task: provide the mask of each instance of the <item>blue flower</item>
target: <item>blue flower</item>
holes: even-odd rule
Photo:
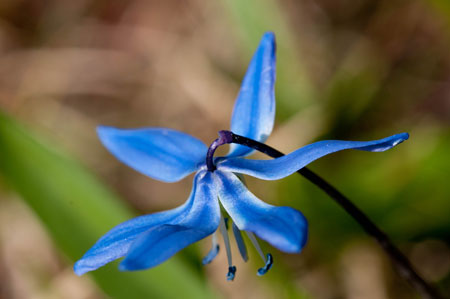
[[[254,235],[280,250],[289,253],[299,253],[307,241],[307,221],[299,211],[289,207],[276,207],[263,202],[248,190],[238,175],[244,174],[267,180],[274,180],[283,178],[321,157],[341,150],[352,149],[375,152],[389,149],[408,138],[406,132],[379,140],[364,142],[330,140],[313,143],[282,157],[270,160],[252,160],[243,158],[252,153],[253,149],[233,143],[226,157],[216,158],[213,166],[205,164],[208,147],[196,138],[175,130],[164,128],[122,129],[101,126],[97,129],[99,137],[106,148],[122,162],[145,175],[164,182],[176,182],[196,171],[191,194],[185,203],[175,209],[134,218],[117,226],[105,234],[74,266],[75,273],[80,275],[98,268],[118,258],[125,257],[119,266],[121,270],[140,270],[157,266],[185,247],[208,236],[213,234],[213,248],[204,260],[205,264],[211,261],[219,251],[215,234],[219,226],[223,235],[229,257],[229,279],[233,279],[236,269],[232,264],[226,224],[222,213],[228,214],[232,221],[232,229],[243,258],[247,260],[247,253],[240,231],[245,231],[262,256],[267,265],[258,271],[262,275],[271,267],[272,259],[270,255],[264,256]],[[231,122],[231,132],[263,143],[273,129],[275,110],[274,87],[275,77],[275,38],[273,33],[269,32],[264,34],[257,50],[250,63],[235,104]]]

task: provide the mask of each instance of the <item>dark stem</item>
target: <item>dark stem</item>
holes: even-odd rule
[[[430,285],[420,276],[416,272],[409,261],[391,241],[388,236],[375,225],[365,214],[340,192],[335,188],[319,176],[305,167],[297,171],[297,172],[321,189],[333,199],[351,216],[361,225],[364,230],[376,240],[389,256],[398,272],[403,277],[420,293],[423,298],[442,298],[434,288]],[[232,137],[232,143],[240,144],[257,150],[271,157],[277,158],[285,155],[281,152],[267,145],[245,137],[234,134],[230,132]]]

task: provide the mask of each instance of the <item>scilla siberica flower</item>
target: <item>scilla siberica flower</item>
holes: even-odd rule
[[[329,140],[313,143],[282,157],[269,160],[251,160],[243,158],[254,150],[239,144],[232,144],[229,153],[224,157],[212,159],[211,148],[221,144],[221,138],[227,138],[222,134],[211,146],[209,151],[206,145],[194,137],[175,130],[164,128],[123,129],[100,126],[98,130],[99,138],[107,149],[121,161],[132,168],[152,178],[165,182],[176,182],[196,171],[191,192],[188,201],[175,209],[134,218],[117,226],[104,235],[74,266],[75,273],[80,275],[98,268],[114,260],[126,256],[118,268],[126,271],[146,269],[159,265],[187,246],[212,234],[213,247],[203,261],[204,265],[211,262],[219,250],[215,232],[219,228],[223,236],[229,263],[228,279],[233,280],[236,269],[232,263],[226,222],[221,214],[228,214],[232,222],[232,229],[242,257],[247,261],[247,254],[241,231],[245,232],[264,260],[265,266],[258,270],[259,275],[265,274],[272,264],[272,256],[263,254],[256,237],[287,253],[299,253],[307,241],[307,221],[299,211],[289,207],[276,207],[263,202],[250,192],[238,176],[244,174],[267,180],[282,179],[320,157],[345,149],[355,149],[374,152],[387,150],[409,138],[406,132],[379,140],[364,142]],[[275,111],[274,87],[275,77],[275,38],[273,33],[267,32],[263,36],[258,48],[250,63],[235,104],[231,121],[231,132],[263,143],[267,139],[273,128]]]

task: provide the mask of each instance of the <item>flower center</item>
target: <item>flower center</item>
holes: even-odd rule
[[[217,148],[220,146],[234,142],[233,141],[233,133],[229,131],[221,130],[223,131],[219,131],[219,138],[218,138],[212,142],[208,149],[206,157],[206,163],[208,171],[213,172],[216,170],[216,167],[213,160],[214,154]]]

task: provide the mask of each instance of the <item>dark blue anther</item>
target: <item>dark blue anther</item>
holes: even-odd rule
[[[221,246],[217,245],[213,247],[203,259],[202,262],[203,265],[206,265],[212,262],[212,261],[217,255],[219,253],[220,247]]]
[[[214,153],[219,146],[227,144],[232,143],[233,139],[233,132],[223,130],[218,132],[219,138],[212,142],[212,143],[209,147],[207,152],[206,159],[206,164],[209,171],[213,172],[216,168],[213,162]]]
[[[273,258],[271,254],[269,252],[266,257],[266,262],[265,266],[259,269],[258,270],[257,275],[260,276],[264,275],[265,274],[271,269],[273,262]]]
[[[234,266],[232,266],[228,268],[227,279],[229,281],[233,281],[235,277],[236,269],[236,267]]]

